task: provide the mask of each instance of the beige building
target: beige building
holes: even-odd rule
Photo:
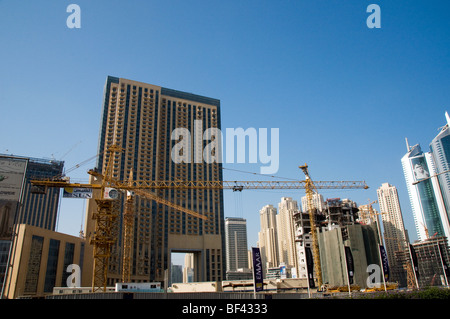
[[[204,147],[208,141],[204,139],[204,132],[210,128],[220,129],[220,100],[165,88],[155,85],[109,76],[106,80],[99,140],[97,169],[103,173],[109,159],[106,151],[109,146],[117,143],[124,151],[112,159],[112,177],[119,180],[126,180],[132,171],[134,180],[148,181],[157,180],[222,180],[222,164],[217,162],[207,163],[202,158]],[[194,253],[194,281],[222,281],[225,271],[223,197],[222,190],[170,189],[154,191],[157,195],[208,217],[204,220],[137,196],[134,205],[134,244],[129,248],[131,256],[131,281],[141,282],[150,281],[164,282],[166,270],[170,270],[172,252],[183,252]],[[108,278],[108,287],[121,280],[123,247],[122,222],[120,219],[116,230],[117,238],[109,263]],[[86,227],[86,237],[91,236],[95,230],[92,215],[98,209],[95,200],[88,200]],[[174,133],[177,128],[189,133],[186,139]],[[180,157],[183,161],[174,160],[174,151]],[[184,148],[180,150],[180,143],[186,143]]]
[[[258,243],[261,253],[264,273],[270,268],[279,266],[278,240],[276,219],[277,209],[271,205],[265,205],[260,211],[260,217],[261,229],[258,235]]]
[[[402,271],[402,266],[398,264],[395,255],[396,252],[405,250],[408,246],[409,240],[407,233],[405,229],[400,204],[396,187],[384,182],[377,190],[378,200],[380,208],[381,218],[383,222],[384,238],[389,264],[392,269],[394,280],[398,280],[398,273]]]
[[[91,287],[92,283],[92,255],[86,255],[85,250],[85,240],[81,238],[68,235],[24,224],[17,225],[17,236],[12,248],[11,259],[12,266],[8,271],[4,287],[3,298],[10,299],[27,296],[36,297],[41,297],[52,293],[54,287],[66,287],[69,280],[69,284],[84,287]],[[79,281],[75,278],[77,274],[80,274]],[[66,272],[73,268],[74,273]],[[79,273],[77,266],[79,266]]]
[[[294,273],[292,275],[298,276],[297,272],[298,264],[295,239],[296,235],[294,216],[299,210],[297,202],[289,197],[282,197],[278,206],[277,225],[278,244],[279,246],[279,263],[285,263],[289,269],[293,269]]]

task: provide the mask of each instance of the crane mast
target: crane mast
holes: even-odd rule
[[[311,179],[308,170],[308,165],[298,166],[303,172],[305,176],[305,190],[307,202],[307,211],[309,215],[311,233],[313,253],[314,267],[316,274],[319,290],[322,286],[322,273],[320,259],[320,254],[318,242],[318,238],[316,228],[316,207],[314,207],[313,198],[316,189],[314,183]]]

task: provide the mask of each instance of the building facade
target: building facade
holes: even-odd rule
[[[265,205],[260,211],[260,222],[261,226],[260,231],[258,234],[258,243],[261,253],[263,267],[263,271],[266,272],[270,268],[279,266],[279,262],[278,255],[279,257],[278,244],[277,226],[276,221],[277,209],[271,205]]]
[[[392,268],[393,277],[393,281],[399,281],[399,271],[404,267],[398,264],[395,255],[396,252],[407,248],[409,244],[409,240],[405,229],[398,194],[396,187],[384,182],[377,190],[378,201],[380,208],[381,218],[383,222],[384,236],[385,248],[391,270]]]
[[[435,166],[440,192],[443,199],[446,211],[446,216],[444,216],[447,222],[450,220],[450,171],[450,116],[446,111],[445,115],[446,119],[446,123],[440,130],[437,136],[431,141],[430,146],[430,152],[432,155]],[[444,226],[445,228],[445,221]]]
[[[322,212],[325,208],[325,203],[324,199],[322,195],[318,193],[314,193],[312,196],[312,201],[314,209],[315,208],[320,212]],[[301,199],[301,204],[304,211],[308,210],[307,209],[307,197],[305,196],[304,195]]]
[[[7,299],[13,299],[19,297],[40,297],[52,294],[55,287],[67,287],[72,285],[75,287],[90,287],[92,283],[92,269],[90,265],[92,258],[85,258],[85,240],[81,238],[55,232],[41,228],[23,224],[17,225],[17,236],[14,242],[13,252],[11,261],[12,267],[8,273],[3,290],[3,297]],[[69,277],[73,272],[73,278]],[[73,265],[78,266],[76,270]],[[74,276],[79,276],[77,280]],[[72,265],[72,269],[68,267]]]
[[[220,161],[206,162],[202,159],[203,149],[209,144],[203,133],[211,128],[220,129],[220,101],[215,99],[140,82],[109,76],[105,84],[103,105],[99,137],[97,171],[104,172],[108,161],[112,162],[112,178],[125,181],[132,173],[133,180],[151,181],[156,180],[181,180],[186,181],[207,180],[222,181],[222,165]],[[164,272],[171,269],[171,252],[186,252],[195,254],[195,281],[215,281],[223,279],[225,266],[225,252],[223,204],[223,190],[201,189],[170,189],[155,191],[156,195],[207,216],[207,220],[203,220],[149,200],[136,196],[134,220],[134,242],[131,253],[132,259],[131,281],[164,281]],[[116,245],[110,260],[108,285],[121,279],[122,232],[119,224]],[[91,217],[97,208],[95,200],[88,200],[86,232],[87,236],[95,230]],[[110,145],[119,145],[123,151],[114,158],[108,158],[106,151]],[[177,128],[186,131],[191,135],[185,141],[175,133]],[[176,148],[181,141],[185,147],[181,150]],[[177,161],[181,157],[184,161]]]
[[[247,224],[246,219],[242,218],[232,217],[226,217],[225,220],[225,230],[226,252],[226,261],[227,271],[236,271],[239,269],[249,269],[248,260],[247,233]]]
[[[291,270],[294,276],[297,277],[298,261],[296,247],[296,230],[294,216],[299,210],[297,202],[289,197],[282,197],[281,201],[278,205],[277,226],[277,230],[279,250],[279,262],[285,264],[287,268]]]
[[[430,236],[450,236],[450,224],[448,220],[443,199],[436,175],[436,171],[434,161],[431,153],[422,151],[419,144],[410,147],[407,142],[407,148],[408,152],[404,155],[401,161],[413,213],[416,229],[419,240],[424,240]]]
[[[347,286],[349,279],[351,284],[355,284],[364,288],[368,287],[367,280],[369,273],[367,270],[368,265],[375,264],[379,266],[381,265],[379,257],[378,247],[379,243],[377,231],[375,225],[363,225],[355,223],[344,226],[335,226],[330,229],[324,229],[318,236],[320,251],[320,256],[322,271],[322,282],[330,286]],[[351,253],[353,267],[350,273],[346,260],[347,254],[345,250],[347,247]],[[382,282],[380,277],[377,282]]]
[[[31,180],[58,177],[63,173],[64,162],[55,160],[19,156],[5,155],[0,155],[0,174],[2,182],[2,186],[0,190],[0,289],[4,281],[4,277],[7,271],[13,231],[16,224],[26,224],[44,229],[53,231],[57,229],[58,211],[60,200],[60,188],[37,189],[31,184]],[[10,195],[14,192],[14,196]]]

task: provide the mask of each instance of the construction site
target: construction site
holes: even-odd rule
[[[334,198],[328,199],[320,211],[313,203],[314,195],[318,195],[318,189],[368,189],[364,182],[312,181],[307,165],[300,166],[307,179],[299,181],[138,181],[131,179],[121,181],[111,177],[111,164],[107,164],[103,174],[90,169],[91,184],[71,183],[68,177],[31,181],[34,193],[46,194],[47,190],[55,188],[92,190],[93,198],[97,205],[97,211],[90,216],[95,227],[88,237],[81,236],[73,249],[73,263],[82,265],[82,281],[66,287],[57,285],[57,280],[46,284],[42,293],[36,295],[39,279],[39,270],[43,252],[43,242],[35,239],[55,236],[53,232],[46,234],[44,230],[22,224],[18,229],[18,241],[14,247],[17,251],[15,264],[28,265],[26,270],[15,267],[9,274],[7,284],[14,288],[8,298],[40,297],[53,298],[124,298],[132,293],[133,298],[159,298],[168,299],[189,296],[216,298],[317,298],[355,295],[366,292],[385,291],[405,287],[413,289],[433,285],[447,286],[449,253],[446,237],[430,238],[424,242],[411,245],[411,250],[397,252],[397,258],[404,267],[404,280],[398,283],[386,282],[371,290],[367,285],[367,266],[375,264],[381,265],[379,256],[380,236],[376,222],[368,225],[358,223],[358,211],[357,204],[347,199]],[[248,189],[305,189],[308,206],[306,211],[300,211],[293,216],[298,231],[296,240],[298,252],[309,252],[308,278],[282,278],[264,279],[263,292],[255,293],[253,280],[218,280],[212,281],[196,280],[192,283],[179,283],[168,285],[169,270],[165,270],[164,280],[148,280],[144,273],[139,281],[132,277],[132,247],[136,246],[134,233],[140,229],[135,223],[135,202],[140,196],[202,220],[208,217],[156,195],[151,190],[176,189],[180,190],[207,189],[241,191]],[[116,284],[147,283],[159,284],[157,291],[123,289],[117,291]],[[122,150],[115,145],[108,149],[107,159],[118,158]],[[20,272],[29,274],[21,279],[25,288],[35,286],[36,290],[20,288]],[[58,241],[71,242],[70,236],[59,235]],[[197,254],[197,265],[201,265],[202,254]],[[68,266],[68,262],[58,264],[60,268]],[[57,240],[49,238],[50,243]],[[63,272],[59,268],[55,273]],[[202,276],[197,272],[197,279]],[[69,280],[67,274],[63,279]],[[47,254],[51,253],[51,246]]]
[[[117,284],[132,286],[143,284],[160,285],[158,296],[174,296],[181,293],[198,293],[243,294],[248,297],[253,288],[254,298],[258,295],[287,293],[311,296],[345,292],[349,293],[380,289],[385,291],[399,287],[398,283],[388,282],[382,254],[383,242],[379,223],[364,224],[359,219],[357,204],[348,199],[329,198],[322,207],[316,201],[321,190],[368,190],[365,181],[326,181],[314,180],[306,163],[297,167],[304,177],[285,180],[223,180],[223,167],[220,161],[202,162],[205,142],[195,137],[213,129],[220,130],[220,100],[130,80],[108,76],[106,81],[97,155],[75,166],[95,160],[96,166],[88,170],[89,182],[73,182],[68,174],[71,170],[43,178],[36,176],[26,180],[36,201],[47,201],[47,193],[62,190],[71,196],[87,199],[85,230],[77,237],[56,233],[53,228],[44,229],[25,223],[16,224],[1,297],[11,299],[23,297],[46,297],[54,294],[67,296],[85,294],[88,299],[127,292],[114,290]],[[226,281],[224,195],[225,190],[236,192],[251,190],[298,190],[305,194],[303,209],[295,212],[291,219],[295,234],[295,278],[278,278],[280,270],[279,265],[274,265],[272,275],[261,283],[262,292],[256,290],[255,281]],[[171,277],[172,253],[188,253],[193,255],[193,283],[168,285]],[[448,243],[441,241],[430,252],[428,246],[417,246],[418,259],[440,256],[443,266],[449,264]],[[437,264],[426,262],[431,271],[407,269],[408,279],[413,273],[425,284],[447,282],[447,271],[435,276],[431,275]],[[375,281],[381,285],[375,289],[368,284],[368,267],[375,265],[386,273]],[[183,133],[194,131],[188,150],[182,147]],[[221,150],[212,148],[209,155],[215,156]],[[405,263],[410,254],[398,254]],[[209,136],[213,146],[218,136]],[[369,204],[369,215],[374,212]],[[147,291],[138,293],[156,293]]]

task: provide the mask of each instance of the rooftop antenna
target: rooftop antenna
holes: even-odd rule
[[[408,142],[408,138],[405,138],[407,149],[408,152],[411,150]]]
[[[448,126],[450,126],[450,117],[447,111],[446,110],[445,115]]]

